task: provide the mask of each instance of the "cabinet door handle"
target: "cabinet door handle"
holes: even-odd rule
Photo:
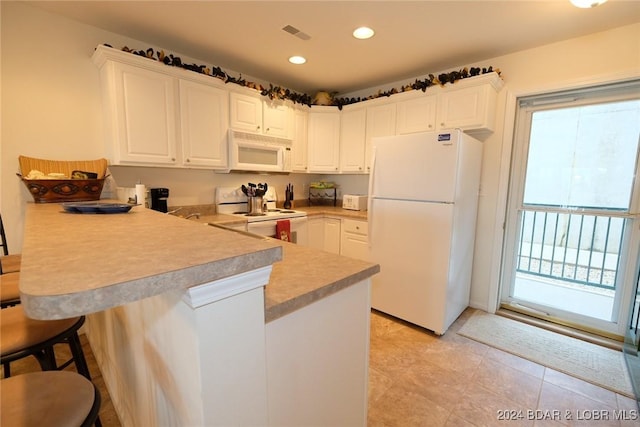
[[[187,157],[186,162],[190,162],[190,159],[188,158]]]

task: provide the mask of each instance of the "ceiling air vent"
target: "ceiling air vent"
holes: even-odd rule
[[[303,40],[308,40],[312,37],[311,36],[290,25],[285,26],[281,29],[289,33],[294,36],[299,38]]]

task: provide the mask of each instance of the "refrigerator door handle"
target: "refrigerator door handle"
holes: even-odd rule
[[[372,150],[371,163],[371,167],[369,180],[368,193],[367,207],[368,219],[367,226],[368,224],[368,243],[369,249],[371,248],[372,236],[373,229],[372,228],[373,213],[372,209],[373,193],[374,182],[376,161],[376,146],[374,145]]]

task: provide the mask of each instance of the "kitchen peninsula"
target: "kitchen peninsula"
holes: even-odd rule
[[[380,269],[376,265],[266,238],[253,237],[137,207],[127,214],[107,215],[69,214],[56,204],[28,204],[26,213],[20,290],[26,312],[34,318],[53,319],[87,314],[86,332],[122,425],[306,425],[366,425],[369,324],[369,278]]]

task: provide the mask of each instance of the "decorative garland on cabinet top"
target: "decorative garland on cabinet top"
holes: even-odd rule
[[[261,95],[270,99],[287,100],[309,106],[314,105],[313,99],[310,95],[298,93],[282,87],[269,84],[268,88],[254,82],[246,81],[241,75],[237,78],[232,76],[217,66],[209,67],[202,65],[182,63],[181,58],[172,54],[166,55],[164,50],[156,51],[151,48],[144,50],[134,50],[125,46],[121,50],[132,54],[159,61],[167,65],[181,68],[220,79],[226,83],[232,83],[259,91]],[[388,97],[397,93],[413,90],[421,90],[425,92],[428,87],[436,85],[444,86],[447,82],[453,84],[459,80],[484,74],[495,72],[500,76],[501,71],[490,66],[486,68],[473,67],[469,69],[465,68],[447,73],[442,73],[437,76],[429,73],[428,78],[421,80],[416,79],[413,83],[403,86],[399,89],[394,88],[387,91],[380,91],[367,97],[337,98],[332,97],[330,105],[336,106],[340,109],[345,105],[352,104],[381,97]],[[110,44],[104,43],[108,47],[113,48]]]

